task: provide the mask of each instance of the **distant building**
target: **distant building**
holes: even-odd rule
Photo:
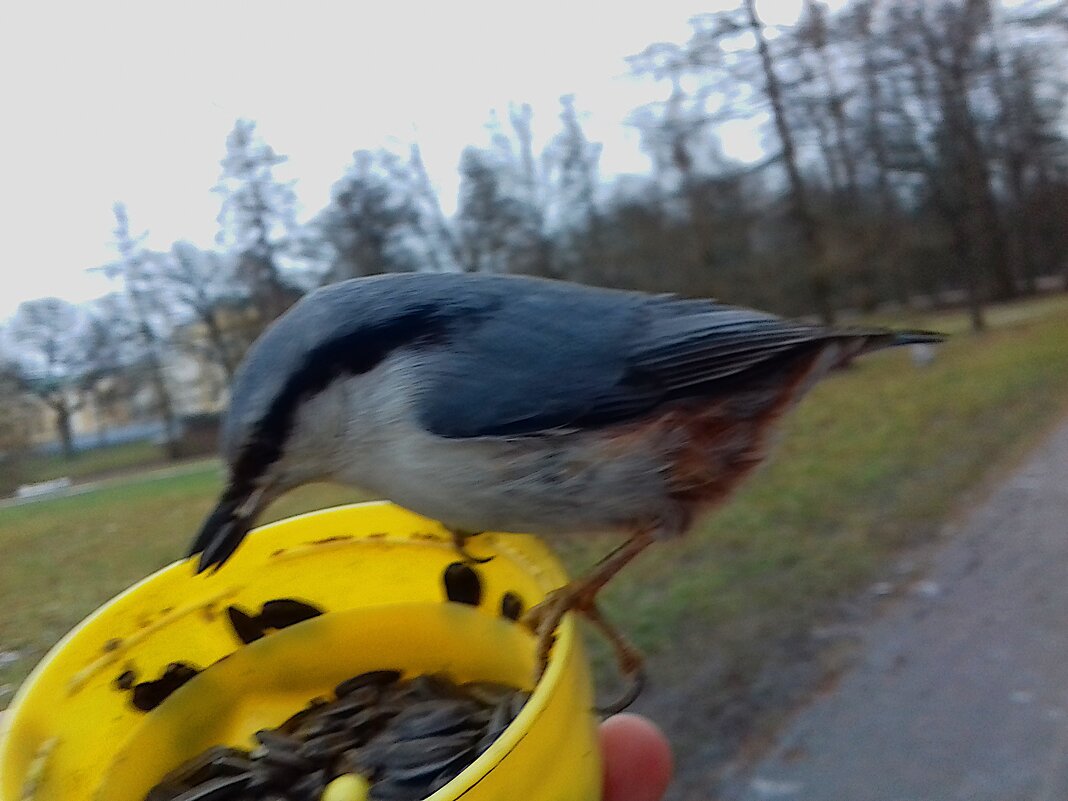
[[[73,411],[71,415],[71,430],[75,447],[81,449],[131,439],[144,438],[122,433],[133,427],[144,424],[143,414],[138,414],[137,405],[125,398],[126,389],[119,386],[125,380],[120,377],[108,377],[100,381],[91,393],[79,394],[72,389],[68,396]],[[37,396],[26,395],[26,403],[31,412],[27,419],[30,443],[35,447],[48,446],[59,447],[57,440],[56,411]]]
[[[220,342],[232,371],[238,364],[249,346],[263,328],[262,319],[256,308],[246,301],[239,300],[217,306],[213,322],[216,332],[213,337],[205,321],[195,320],[177,326],[172,333],[169,347],[162,353],[164,374],[176,419],[216,415],[224,411],[228,400],[229,377],[219,350]],[[71,402],[76,409],[71,417],[72,438],[77,449],[165,436],[156,406],[157,401],[141,366],[132,366],[124,373],[100,379],[89,392],[77,396],[72,388]],[[37,447],[58,448],[55,411],[40,399],[34,397],[30,399],[32,409],[30,441]],[[289,306],[303,295],[298,288],[282,287],[281,298]]]

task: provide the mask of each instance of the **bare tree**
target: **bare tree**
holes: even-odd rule
[[[455,221],[466,269],[472,271],[546,274],[547,269],[543,262],[543,215],[535,199],[528,193],[528,178],[524,171],[522,159],[512,141],[493,114],[488,127],[491,142],[489,148],[468,147],[461,153],[459,200]]]
[[[1059,266],[1045,247],[1039,231],[1044,214],[1031,203],[1036,195],[1045,193],[1053,178],[1065,165],[1067,150],[1059,129],[1065,110],[1065,92],[1050,92],[1043,84],[1045,76],[1059,73],[1061,56],[1047,36],[1037,40],[1030,25],[1022,20],[1000,14],[997,9],[991,9],[991,28],[989,49],[992,84],[997,110],[991,126],[996,163],[994,169],[1004,188],[1004,217],[1007,223],[1008,245],[1013,275],[1021,279],[1030,293],[1036,291],[1038,275],[1055,271]],[[1013,42],[1014,28],[1022,28]]]
[[[116,223],[113,245],[118,253],[118,259],[103,268],[108,277],[120,280],[127,300],[134,336],[140,347],[155,401],[156,412],[162,424],[168,453],[173,459],[178,456],[178,425],[165,365],[165,355],[168,345],[168,334],[173,321],[165,300],[157,291],[157,257],[144,248],[145,233],[134,234],[131,230],[125,204],[116,203],[113,208]]]
[[[809,203],[807,187],[802,176],[794,135],[786,114],[783,92],[775,62],[764,29],[764,25],[757,13],[755,0],[744,0],[745,22],[755,41],[763,76],[763,91],[771,108],[772,120],[780,143],[782,160],[788,180],[791,215],[799,230],[804,247],[803,254],[810,262],[812,295],[815,308],[826,323],[833,323],[835,315],[831,276],[827,275],[821,263],[823,250],[818,223]]]
[[[869,224],[871,248],[866,258],[875,263],[876,269],[890,277],[891,296],[906,307],[911,301],[911,285],[902,261],[902,250],[899,236],[904,226],[902,198],[894,188],[887,128],[895,123],[887,99],[885,84],[890,69],[885,44],[875,29],[875,18],[881,8],[881,0],[860,0],[849,7],[842,28],[842,36],[850,40],[858,55],[859,83],[856,100],[860,107],[858,114],[858,160],[862,162],[866,159],[871,177],[865,186],[875,194],[874,217]]]
[[[238,119],[227,138],[225,156],[221,162],[222,174],[214,190],[222,196],[222,208],[218,219],[220,226],[218,241],[234,259],[238,278],[246,284],[251,299],[264,327],[288,308],[298,295],[284,278],[282,262],[290,243],[291,231],[294,225],[295,196],[291,186],[276,180],[273,169],[286,161],[286,157],[278,154],[257,135],[253,121]]]
[[[237,281],[232,268],[219,252],[202,250],[186,240],[174,243],[169,254],[163,254],[156,259],[159,286],[177,317],[198,327],[196,331],[180,339],[181,344],[199,359],[220,369],[227,382],[231,381],[241,357],[255,336],[257,326],[247,324],[245,310],[249,292]]]
[[[791,38],[796,47],[793,56],[801,66],[804,92],[795,87],[793,94],[807,95],[819,134],[820,144],[835,193],[845,204],[855,204],[860,199],[859,173],[853,133],[854,127],[848,109],[849,101],[858,93],[842,78],[851,74],[849,59],[841,36],[835,31],[826,6],[822,3],[806,0],[801,18],[793,30]]]
[[[804,176],[794,123],[788,112],[779,56],[774,52],[753,0],[744,0],[738,9],[698,16],[692,22],[694,30],[684,52],[683,63],[711,82],[726,98],[725,102],[735,116],[753,118],[763,110],[767,110],[778,147],[777,158],[785,173],[788,216],[797,232],[799,249],[797,257],[805,270],[812,306],[825,321],[832,322],[835,315],[833,282],[825,261],[824,245],[819,222],[810,198],[810,189]]]
[[[560,258],[567,274],[581,278],[584,265],[605,260],[601,215],[598,200],[600,180],[599,165],[602,145],[588,141],[572,94],[561,97],[561,130],[550,143],[546,153],[552,197],[550,204],[554,237],[559,243]]]
[[[330,204],[318,214],[312,224],[330,251],[326,281],[336,281],[358,276],[419,269],[420,253],[426,233],[422,227],[423,220],[417,197],[413,193],[413,182],[400,174],[404,168],[392,154],[385,152],[356,151],[352,166],[333,187]],[[433,250],[433,241],[426,243]]]
[[[17,365],[5,359],[0,361],[0,494],[12,493],[23,482],[23,468],[25,456],[31,446],[30,435],[34,410],[26,395]]]
[[[13,344],[14,368],[22,388],[45,403],[54,414],[57,438],[64,456],[70,459],[74,454],[73,416],[85,406],[91,376],[87,372],[87,322],[84,312],[74,305],[57,298],[46,298],[22,303],[9,327],[8,334]]]
[[[134,314],[130,307],[130,302],[124,293],[112,292],[83,306],[87,317],[87,326],[84,337],[86,381],[88,397],[95,411],[98,437],[103,440],[113,419],[126,417],[131,403],[142,386],[146,360],[142,340],[138,333]]]
[[[413,143],[410,148],[408,167],[408,174],[412,177],[414,189],[413,195],[418,199],[425,222],[425,227],[430,244],[429,251],[438,270],[461,270],[467,267],[464,251],[459,235],[444,213],[437,193],[429,176],[418,144]]]
[[[510,272],[511,252],[511,238],[519,224],[520,212],[518,200],[508,192],[503,166],[494,153],[469,146],[462,154],[460,165],[461,180],[457,222],[464,253],[464,262],[468,270],[475,272]]]
[[[540,158],[534,154],[533,111],[529,103],[509,106],[509,117],[510,127],[515,139],[519,162],[515,168],[519,176],[519,194],[527,209],[527,235],[531,243],[532,252],[525,272],[550,277],[562,277],[565,273],[560,264],[558,243],[550,230],[549,214],[550,192],[547,163],[550,157],[548,153],[542,153]]]

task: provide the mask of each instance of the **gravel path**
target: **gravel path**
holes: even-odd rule
[[[836,685],[800,712],[765,757],[720,788],[724,801],[1065,801],[1068,797],[1068,424],[1064,424],[952,533],[934,559],[930,572],[865,631],[861,659]]]

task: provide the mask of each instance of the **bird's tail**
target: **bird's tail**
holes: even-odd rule
[[[855,355],[893,347],[942,343],[946,339],[946,335],[936,332],[916,330],[895,331],[890,329],[844,329],[834,329],[834,335],[848,341],[852,341],[856,347],[848,349]]]
[[[900,331],[888,332],[892,339],[883,347],[892,347],[908,345],[929,344],[936,344],[944,342],[947,337],[943,334],[935,332],[913,330],[911,331]]]
[[[889,329],[837,328],[831,330],[831,338],[837,341],[840,347],[838,354],[829,369],[837,369],[850,366],[854,358],[876,351],[901,346],[938,344],[944,341],[946,336],[936,332],[914,330],[896,331]]]

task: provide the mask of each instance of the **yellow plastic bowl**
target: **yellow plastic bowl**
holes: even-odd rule
[[[458,681],[498,681],[530,689],[534,665],[534,637],[502,613],[502,597],[511,591],[529,608],[566,580],[563,570],[540,541],[525,535],[485,534],[470,543],[475,554],[494,558],[474,568],[481,578],[481,601],[476,605],[447,601],[442,573],[459,558],[441,525],[383,502],[337,508],[284,520],[257,530],[216,574],[194,575],[191,561],[174,564],[139,583],[91,615],[52,650],[22,687],[4,718],[0,741],[0,801],[138,801],[170,770],[215,743],[251,747],[253,731],[274,726],[348,676],[374,669],[400,669],[410,674],[445,672]],[[496,743],[447,786],[428,797],[434,801],[496,801],[518,795],[531,801],[595,801],[600,798],[601,771],[588,665],[570,615],[561,626],[548,669],[524,709]],[[254,612],[271,599],[296,599],[321,609],[325,614],[276,631],[246,646],[237,636],[226,612],[231,604]],[[176,661],[203,669],[149,712],[134,708],[130,684],[157,680]]]

